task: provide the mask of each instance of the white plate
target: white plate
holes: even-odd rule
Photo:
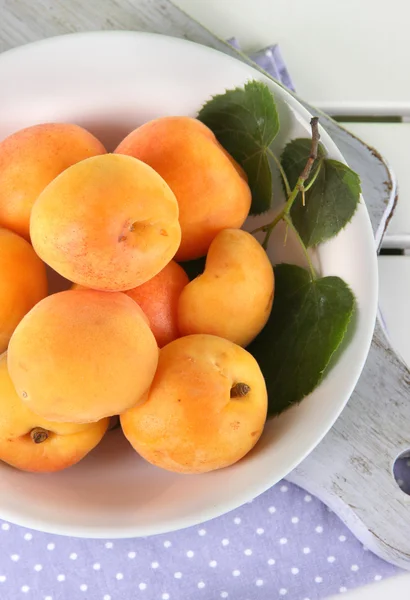
[[[137,456],[118,431],[108,434],[100,447],[78,465],[60,473],[49,475],[29,475],[0,464],[0,517],[19,524],[48,532],[88,537],[129,537],[165,532],[195,524],[229,511],[260,494],[292,470],[319,442],[337,418],[352,392],[365,362],[372,336],[377,307],[377,274],[375,248],[368,214],[362,202],[350,224],[334,239],[319,250],[321,273],[339,275],[347,281],[356,295],[358,308],[354,332],[349,344],[318,389],[300,405],[267,424],[263,437],[252,454],[231,468],[199,476],[183,476],[162,471],[149,465]],[[151,34],[124,32],[98,32],[54,38],[12,50],[0,56],[0,139],[23,127],[47,121],[66,121],[83,125],[97,135],[111,149],[132,129],[145,121],[161,115],[193,115],[210,96],[253,79],[265,81],[275,95],[281,117],[281,132],[274,145],[278,152],[290,138],[310,135],[309,114],[284,90],[247,65],[213,50],[185,41]],[[338,150],[326,133],[322,132],[322,141],[331,157],[343,160]],[[274,260],[279,260],[279,244],[272,249]],[[281,253],[289,256],[292,246],[290,242]]]

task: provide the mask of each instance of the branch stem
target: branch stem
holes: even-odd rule
[[[289,215],[285,215],[283,219],[287,225],[294,233],[299,242],[304,254],[308,264],[312,280],[316,279],[316,272],[307,248],[306,247],[297,230],[292,221]]]
[[[272,158],[276,165],[279,171],[283,181],[285,188],[287,197],[291,194],[291,190],[289,182],[285,172],[280,161],[270,148],[267,148],[267,152],[270,157]]]
[[[320,162],[311,180],[305,189],[304,185],[305,181],[309,178],[314,164],[317,158],[318,152],[318,148],[320,137],[318,125],[318,117],[312,117],[310,122],[312,131],[312,135],[310,153],[304,168],[292,191],[282,166],[275,155],[268,149],[269,154],[275,161],[281,173],[287,192],[287,200],[281,211],[275,217],[272,222],[255,229],[252,233],[256,233],[260,231],[267,232],[261,246],[266,250],[268,246],[269,240],[273,230],[280,220],[284,220],[295,232],[296,230],[289,216],[289,214],[295,200],[300,192],[304,192],[312,186],[319,173],[322,162]],[[309,263],[312,276],[316,276],[313,266]],[[306,253],[306,248],[298,233],[298,238]]]
[[[322,167],[323,162],[321,159],[311,179],[307,185],[303,187],[304,192],[308,191],[314,184],[319,174]]]

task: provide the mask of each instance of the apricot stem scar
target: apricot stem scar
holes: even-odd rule
[[[44,442],[49,436],[48,431],[40,427],[35,427],[37,428],[32,429],[30,433],[30,436],[33,442],[37,444]]]
[[[238,382],[231,388],[230,393],[230,397],[233,398],[240,398],[245,396],[249,393],[251,389],[250,386],[244,383],[240,382]]]

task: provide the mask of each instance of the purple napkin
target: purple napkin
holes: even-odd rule
[[[317,600],[394,574],[397,570],[365,550],[335,515],[317,500],[295,486],[282,482],[258,498],[233,512],[197,527],[169,534],[140,539],[120,540],[83,540],[50,535],[27,530],[4,522],[0,524],[0,600],[34,599],[39,600],[215,600],[226,598],[232,600]]]
[[[296,91],[284,61],[278,44],[274,44],[260,50],[251,54],[250,53],[250,58],[274,78],[281,82],[284,86],[293,91]],[[238,50],[240,50],[240,46],[238,41],[236,38],[232,38],[227,41]]]
[[[50,535],[28,530],[5,522],[0,522],[0,600],[6,600],[216,600],[220,599],[237,600],[316,600],[393,575],[399,570],[384,562],[365,549],[346,528],[339,519],[320,502],[295,486],[283,481],[256,499],[233,512],[199,526],[165,535],[129,540],[83,540]],[[293,87],[278,47],[272,46],[251,57],[286,86]],[[401,461],[400,468],[409,470],[410,462]]]

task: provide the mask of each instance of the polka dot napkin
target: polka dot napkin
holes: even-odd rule
[[[224,516],[198,526],[170,534],[131,540],[83,540],[50,535],[28,530],[5,522],[0,523],[0,600],[216,600],[223,598],[230,600],[276,600],[283,597],[289,600],[317,600],[394,574],[396,569],[376,557],[358,542],[335,515],[316,499],[290,483],[282,482],[252,502]]]
[[[0,600],[216,600],[220,599],[237,600],[316,600],[393,575],[398,570],[374,556],[357,541],[336,516],[317,500],[295,486],[282,482],[258,498],[233,512],[200,526],[166,535],[131,540],[85,540],[55,536],[32,531],[0,521]],[[294,87],[276,45],[254,55],[253,59],[289,87]]]

